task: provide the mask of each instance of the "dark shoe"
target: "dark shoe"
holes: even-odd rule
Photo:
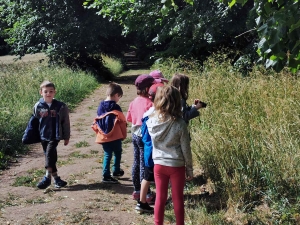
[[[150,192],[152,193],[147,194],[146,199],[147,203],[151,205],[155,204],[156,194],[154,192]]]
[[[146,203],[141,203],[143,202],[138,201],[137,205],[135,209],[136,210],[140,213],[154,213],[154,208],[150,206],[149,205],[146,201]]]
[[[43,181],[40,181],[37,185],[38,188],[41,189],[45,189],[49,186],[51,185],[51,179],[47,178],[49,177],[45,177],[41,180]]]
[[[55,180],[55,187],[58,188],[65,187],[67,184],[67,182],[60,179],[60,177],[57,177]]]
[[[124,174],[124,172],[121,168],[119,172],[113,172],[112,176],[115,177],[122,177]]]
[[[112,177],[103,177],[102,182],[105,183],[111,183],[112,184],[119,183],[117,179],[115,179]]]

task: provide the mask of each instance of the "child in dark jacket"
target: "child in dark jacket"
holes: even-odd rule
[[[103,170],[102,174],[103,176],[102,183],[118,183],[118,180],[113,177],[120,177],[124,175],[124,171],[120,167],[121,158],[122,152],[122,140],[126,138],[126,120],[121,108],[117,103],[123,95],[122,89],[120,85],[115,83],[109,83],[106,94],[107,98],[100,102],[97,112],[97,117],[93,126],[92,127],[97,134],[96,142],[102,144],[104,152],[103,166]],[[113,172],[111,176],[110,169],[110,162],[112,158],[112,154],[114,154],[114,162],[112,168]]]
[[[172,77],[171,81],[171,85],[175,87],[180,91],[181,99],[182,112],[182,116],[185,122],[188,124],[190,120],[194,118],[199,116],[199,111],[197,111],[201,108],[203,108],[207,105],[198,99],[195,99],[193,105],[189,106],[186,101],[187,101],[189,93],[189,77],[183,74],[176,74]]]
[[[46,189],[51,183],[51,175],[54,179],[56,189],[66,186],[67,182],[60,179],[57,173],[57,169],[56,165],[57,159],[57,147],[60,140],[64,140],[64,145],[68,145],[70,136],[70,129],[69,112],[68,108],[65,103],[59,101],[54,98],[56,91],[55,86],[52,82],[48,81],[44,81],[40,86],[40,93],[42,97],[34,106],[34,111],[33,116],[38,119],[39,123],[39,128],[41,143],[44,151],[45,157],[45,162],[46,174],[42,180],[36,185],[40,189]]]

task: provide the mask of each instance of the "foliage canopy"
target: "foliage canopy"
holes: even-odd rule
[[[299,70],[300,60],[299,45],[300,47],[300,13],[298,0],[221,0],[217,1],[207,0],[187,0],[183,1],[177,0],[161,0],[144,1],[126,0],[122,1],[112,0],[86,0],[84,4],[86,7],[96,9],[99,14],[112,19],[118,21],[123,25],[125,33],[134,31],[144,35],[146,42],[155,46],[161,44],[165,44],[164,50],[168,49],[167,53],[173,56],[181,54],[186,55],[191,54],[197,57],[204,54],[225,46],[241,51],[241,55],[251,55],[252,60],[259,58],[258,62],[263,62],[267,68],[272,67],[278,72],[285,66],[290,67],[293,72]],[[255,57],[252,53],[256,51],[259,54]]]
[[[98,74],[103,70],[103,65],[101,61],[100,53],[105,52],[108,48],[111,51],[118,49],[118,44],[116,36],[121,38],[121,27],[115,23],[99,17],[93,10],[86,10],[83,6],[83,0],[67,0],[61,1],[57,0],[51,1],[42,1],[34,0],[30,1],[22,0],[17,1],[11,0],[0,0],[0,17],[8,26],[2,31],[6,37],[6,41],[12,48],[14,53],[20,56],[29,53],[34,53],[42,51],[46,52],[50,58],[50,61],[54,63],[63,63],[73,67],[79,67],[86,70],[90,70]]]
[[[257,52],[261,58],[260,59],[265,61],[266,68],[273,67],[276,71],[280,71],[286,65],[294,72],[300,69],[300,2],[297,0],[256,0],[253,9],[257,14],[257,18],[255,19],[257,31],[260,39],[257,48]],[[231,0],[228,6],[232,7],[237,3],[244,4],[249,0]]]

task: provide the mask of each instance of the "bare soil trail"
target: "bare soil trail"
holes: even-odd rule
[[[103,153],[102,146],[95,143],[95,134],[91,127],[99,102],[105,98],[106,84],[103,84],[83,101],[74,111],[70,113],[71,127],[71,137],[69,145],[65,147],[61,141],[58,147],[58,172],[61,178],[68,181],[68,185],[64,188],[59,189],[51,188],[46,191],[38,189],[34,187],[18,186],[14,185],[18,177],[22,177],[35,176],[38,181],[44,176],[41,173],[44,167],[44,155],[40,144],[34,145],[29,153],[19,158],[17,162],[12,164],[8,170],[1,171],[0,180],[0,224],[79,224],[120,225],[141,224],[145,225],[149,224],[153,224],[153,215],[141,214],[137,214],[134,209],[136,204],[131,195],[133,190],[131,178],[131,167],[133,159],[130,127],[128,127],[128,137],[123,143],[123,152],[121,166],[125,172],[124,176],[119,179],[120,184],[105,184],[101,183],[102,175],[102,159]],[[119,103],[125,114],[131,101],[136,97],[136,90],[134,84],[134,80],[140,71],[131,71],[131,73],[121,77],[117,81],[123,88],[124,94]]]

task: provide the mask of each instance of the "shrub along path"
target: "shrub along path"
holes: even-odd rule
[[[68,146],[63,146],[63,142],[60,142],[58,149],[59,160],[58,167],[58,172],[62,179],[67,180],[69,184],[66,188],[58,189],[52,188],[46,191],[37,189],[34,185],[44,176],[44,158],[42,149],[40,144],[34,145],[28,154],[21,157],[15,163],[11,164],[9,169],[1,172],[0,179],[0,224],[98,224],[103,225],[108,224],[113,225],[146,224],[153,224],[153,215],[139,215],[134,210],[136,203],[131,196],[133,189],[131,178],[131,167],[133,159],[132,151],[131,134],[128,132],[128,137],[123,143],[123,153],[121,167],[125,170],[125,175],[119,179],[120,184],[102,184],[101,181],[103,151],[101,146],[95,143],[95,135],[90,126],[95,116],[98,105],[101,99],[105,98],[106,85],[103,84],[81,103],[74,111],[70,113],[71,127],[72,132],[70,142]],[[119,103],[126,114],[129,104],[136,96],[136,90],[134,84],[134,80],[140,71],[132,71],[133,73],[120,78],[118,82],[121,84],[124,94]]]

